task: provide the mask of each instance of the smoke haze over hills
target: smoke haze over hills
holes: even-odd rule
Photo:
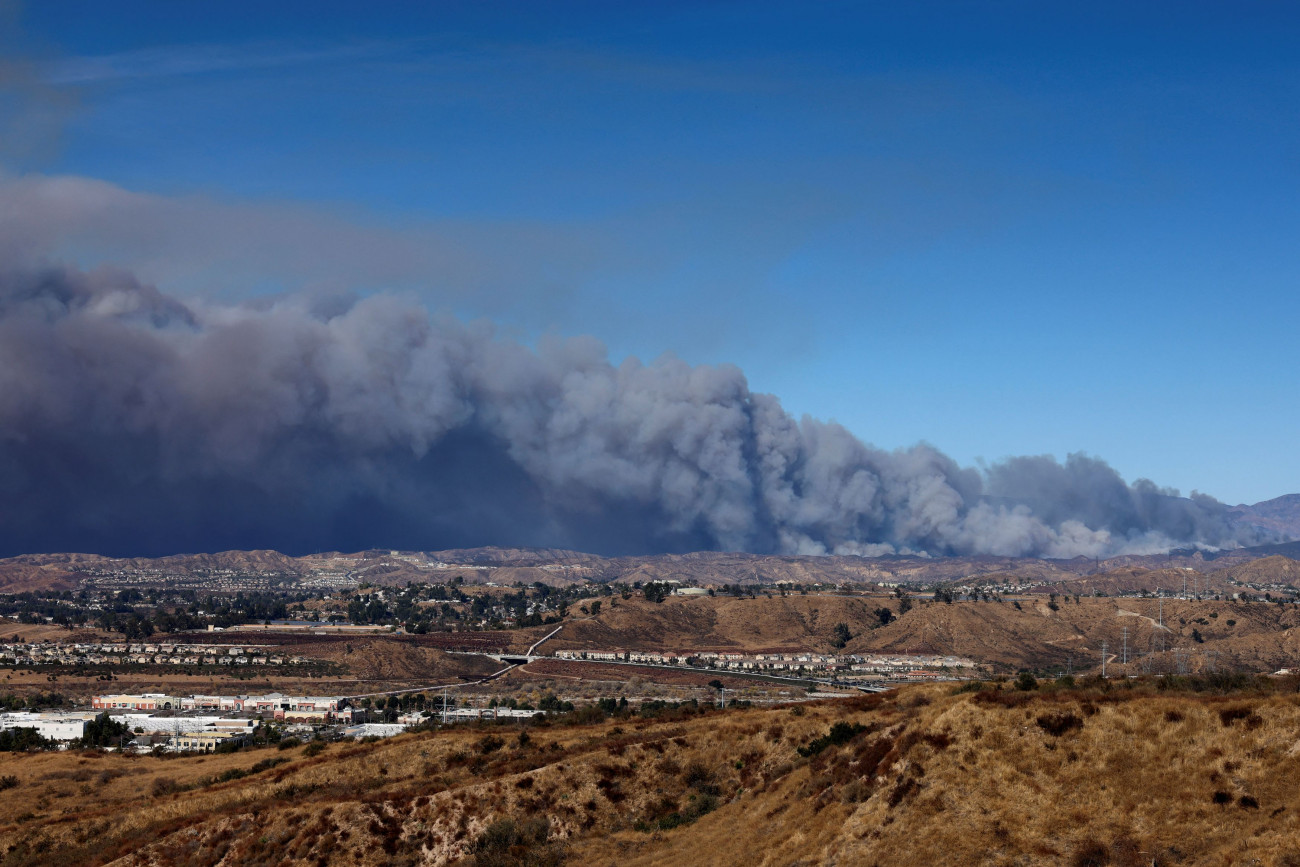
[[[603,345],[591,338],[543,339],[534,349],[497,336],[487,326],[437,318],[416,303],[387,295],[345,300],[290,296],[243,305],[182,301],[142,284],[129,273],[45,267],[6,273],[0,287],[0,555],[64,549],[139,555],[231,548],[275,548],[288,551],[382,547],[431,549],[488,544],[558,546],[609,554],[716,549],[788,553],[1089,556],[1157,551],[1183,545],[1230,547],[1275,539],[1266,528],[1234,525],[1225,506],[1209,496],[1179,497],[1143,479],[1129,486],[1103,461],[1086,456],[1013,458],[979,470],[963,467],[926,444],[891,452],[873,449],[836,424],[791,417],[774,396],[751,392],[741,370],[728,366],[692,366],[673,358],[612,364]]]

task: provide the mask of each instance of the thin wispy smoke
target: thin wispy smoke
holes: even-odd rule
[[[1181,499],[1144,481],[1129,486],[1104,462],[1084,456],[1014,458],[981,471],[964,468],[928,445],[890,452],[869,447],[838,425],[790,417],[775,397],[751,392],[741,371],[731,366],[691,366],[677,359],[612,364],[603,345],[591,338],[545,339],[535,349],[495,336],[489,327],[434,317],[416,303],[385,295],[328,302],[300,295],[248,306],[178,301],[121,272],[39,268],[0,275],[0,554],[73,549],[133,555],[267,546],[295,552],[380,546],[424,549],[487,544],[558,546],[610,553],[713,549],[790,553],[884,554],[901,552],[1067,556],[1162,550],[1177,545],[1232,546],[1261,540],[1228,522],[1225,506],[1206,496]]]

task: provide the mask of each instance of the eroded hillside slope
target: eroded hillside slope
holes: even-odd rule
[[[935,654],[962,656],[1011,674],[1021,668],[1091,670],[1100,666],[1103,643],[1116,673],[1158,673],[1182,667],[1191,672],[1230,669],[1266,672],[1300,664],[1300,606],[1211,600],[1046,596],[951,603],[916,601],[905,614],[896,597],[841,597],[810,594],[751,598],[670,598],[658,605],[637,597],[605,604],[598,616],[571,620],[543,648],[548,654],[557,650],[659,650],[800,648],[820,652]],[[845,623],[853,637],[841,651],[832,644],[837,623]],[[552,630],[549,626],[520,633],[516,643],[525,645]],[[888,609],[891,621],[882,624],[881,609]]]
[[[169,759],[71,754],[4,757],[2,770],[14,783],[1,794],[0,863],[239,864],[554,864],[681,865],[707,854],[714,864],[1300,864],[1300,699],[1285,684],[1268,694],[1207,695],[1126,683],[1027,693],[1005,686],[953,694],[949,688],[917,687],[886,695],[766,709],[671,713],[663,718],[413,734],[378,743],[257,750],[232,755]]]

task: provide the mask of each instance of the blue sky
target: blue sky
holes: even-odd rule
[[[1246,503],[1300,490],[1295,344],[1300,268],[1300,13],[1277,3],[448,3],[375,5],[356,3],[101,3],[67,0],[6,9],[3,51],[24,61],[0,169],[7,178],[91,178],[142,214],[139,231],[81,223],[63,235],[56,220],[41,239],[54,257],[129,265],[169,290],[233,298],[275,291],[401,290],[465,318],[486,317],[527,340],[545,333],[597,335],[615,356],[673,353],[693,363],[734,363],[793,412],[838,420],[868,442],[891,449],[926,440],[965,464],[1013,455],[1085,452],[1105,458],[1124,475]],[[162,218],[179,206],[192,224]]]

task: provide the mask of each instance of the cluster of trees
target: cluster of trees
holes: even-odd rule
[[[5,694],[0,696],[0,710],[7,711],[38,710],[42,709],[63,707],[66,703],[65,697],[58,693],[38,693],[28,695]]]
[[[129,589],[102,593],[60,591],[0,595],[0,613],[30,623],[54,622],[69,627],[93,625],[104,630],[121,633],[128,642],[147,638],[153,635],[294,618],[320,620],[320,613],[305,604],[324,595],[321,591],[301,592],[280,591],[240,592],[230,596],[198,596],[193,590]],[[541,582],[503,594],[464,593],[464,578],[458,575],[446,584],[408,584],[401,588],[386,588],[378,592],[366,583],[346,597],[345,612],[328,618],[362,624],[401,626],[410,632],[419,633],[471,626],[487,621],[490,628],[535,626],[560,621],[573,601],[612,593],[611,588],[580,585],[555,589]]]
[[[671,584],[665,582],[655,581],[646,583],[643,587],[643,591],[645,598],[649,601],[656,603],[661,603],[668,597],[672,595],[674,588]]]
[[[508,697],[500,700],[494,699],[489,703],[488,707],[498,707],[523,710],[539,710],[551,713],[561,713],[573,711],[575,706],[570,702],[561,700],[552,692],[545,692],[540,697],[536,707],[526,701],[522,702],[512,697]]]
[[[363,584],[347,604],[347,620],[354,623],[401,626],[408,632],[419,634],[456,628],[472,628],[486,621],[489,628],[529,627],[558,622],[566,616],[571,603],[600,594],[609,595],[612,591],[608,588],[593,588],[581,585],[556,589],[540,581],[503,594],[465,593],[462,589],[463,581],[458,578],[450,584],[409,584],[404,588],[385,589],[381,592],[364,592],[371,588]]]
[[[834,626],[830,640],[831,646],[837,649],[843,649],[854,636],[846,623],[840,622]],[[875,609],[871,612],[876,619],[876,624],[869,624],[872,629],[887,625],[897,619],[892,609],[882,606]],[[910,603],[905,610],[910,610]]]
[[[40,735],[34,727],[19,727],[0,731],[0,752],[23,752],[49,749],[54,744]]]
[[[210,625],[224,627],[287,618],[289,606],[313,598],[311,593],[241,592],[231,596],[209,596],[201,598],[192,590],[171,591],[154,588],[146,590],[128,588],[120,591],[102,593],[59,591],[0,595],[0,614],[30,623],[51,622],[68,627],[92,625],[107,631],[119,632],[128,640],[139,640],[156,634],[205,629]]]
[[[128,734],[128,727],[124,724],[114,721],[105,712],[86,723],[83,736],[71,745],[80,748],[101,748],[107,746],[118,746]],[[25,752],[52,749],[58,746],[55,742],[42,737],[34,727],[17,727],[0,731],[0,752]]]
[[[360,699],[358,706],[367,712],[367,719],[371,720],[371,713],[375,713],[380,721],[395,722],[399,713],[414,711],[428,711],[436,713],[442,710],[443,698],[440,694],[429,695],[422,693],[403,693],[403,694]],[[454,706],[454,700],[448,698],[448,707]]]
[[[0,615],[17,619],[24,623],[40,623],[52,621],[61,625],[70,625],[81,620],[75,615],[85,607],[78,605],[78,598],[70,591],[46,591],[39,593],[28,592],[0,595]],[[84,599],[86,594],[78,594]]]
[[[83,736],[79,743],[80,746],[91,748],[118,745],[128,734],[128,728],[125,724],[112,720],[106,711],[94,719],[87,722]]]

